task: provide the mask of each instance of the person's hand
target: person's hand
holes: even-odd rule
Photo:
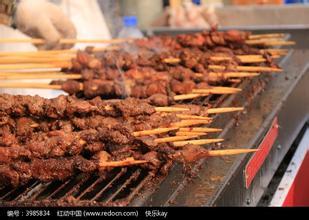
[[[202,11],[205,9],[201,7],[196,5],[191,2],[184,2],[183,5],[186,15],[188,25],[192,26],[190,27],[205,28],[209,28],[210,26],[204,18],[202,14]]]
[[[22,0],[17,7],[15,18],[15,24],[19,30],[33,38],[42,38],[47,42],[43,45],[36,45],[39,49],[43,50],[54,49],[67,49],[72,47],[72,44],[59,44],[60,39],[67,38],[76,38],[76,30],[73,24],[67,16],[55,5],[45,0]]]
[[[212,6],[210,6],[208,7],[205,6],[201,8],[201,14],[202,14],[204,18],[212,29],[216,29],[219,24],[218,18],[215,12],[215,8]]]
[[[216,26],[217,26],[217,17],[215,13],[213,8],[209,8],[198,6],[195,5],[190,2],[185,2],[183,5],[175,8],[169,8],[169,12],[168,10],[169,15],[168,22],[169,26],[175,27],[198,28],[212,28]]]
[[[168,22],[169,26],[174,27],[183,27],[187,25],[187,21],[186,14],[184,8],[180,6],[181,7],[169,8],[168,11]]]

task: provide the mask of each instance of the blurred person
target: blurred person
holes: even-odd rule
[[[0,23],[14,26],[21,32],[27,36],[33,38],[43,38],[47,43],[43,45],[37,45],[37,49],[67,49],[72,47],[74,45],[66,44],[59,44],[60,39],[65,38],[75,39],[74,38],[92,39],[96,38],[107,39],[111,38],[110,33],[105,22],[105,20],[98,3],[97,0],[31,0],[22,0],[18,1],[6,0],[0,0],[0,12],[1,16]],[[16,35],[16,38],[24,35],[17,34],[17,32],[13,28],[5,27],[2,24],[0,28],[2,38],[6,38],[5,34],[9,37],[14,37],[11,35]]]
[[[167,19],[168,26],[174,27],[191,28],[201,28],[208,29],[216,27],[218,24],[218,19],[215,13],[215,10],[213,6],[197,5],[193,3],[191,2],[193,1],[183,1],[182,4],[168,7],[165,12],[165,17],[166,15]]]
[[[29,43],[0,43],[0,51],[29,51],[42,50],[65,49],[73,47],[75,45],[59,44],[59,40],[63,38],[98,39],[110,39],[111,37],[104,18],[97,0],[18,0],[0,0],[0,38],[14,38],[18,39],[27,38],[42,38],[47,42],[43,45],[33,45]],[[0,89],[0,93],[23,94],[28,94],[33,95],[38,94],[47,98],[55,97],[63,92],[57,91],[33,89]],[[40,80],[23,80],[23,82],[47,82]],[[75,48],[83,48],[85,44],[76,44]],[[86,44],[92,46],[102,46],[102,44]]]

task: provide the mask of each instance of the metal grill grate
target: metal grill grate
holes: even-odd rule
[[[0,197],[1,203],[9,205],[17,205],[30,203],[34,201],[38,202],[43,201],[55,201],[59,201],[70,198],[74,198],[74,204],[78,205],[79,203],[84,201],[111,204],[118,201],[123,201],[126,205],[134,198],[142,187],[154,177],[144,169],[129,167],[131,168],[125,168],[115,169],[108,173],[108,175],[101,176],[97,174],[91,175],[80,174],[75,176],[75,177],[63,182],[59,181],[48,183],[41,183],[36,181],[32,181],[27,184],[16,189],[6,187],[0,189]]]

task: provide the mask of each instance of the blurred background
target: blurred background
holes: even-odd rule
[[[154,29],[163,27],[180,28],[210,28],[209,20],[213,19],[217,23],[219,27],[258,26],[274,26],[272,27],[287,25],[306,25],[309,21],[309,7],[307,0],[194,0],[190,1],[160,0],[98,0],[99,4],[103,11],[105,19],[113,37],[116,37],[122,27],[122,16],[137,16],[138,22],[138,27],[142,30]],[[185,6],[189,1],[194,5]],[[201,21],[203,17],[205,22]]]

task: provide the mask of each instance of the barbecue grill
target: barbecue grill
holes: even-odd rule
[[[206,101],[210,100],[216,107],[223,107],[233,105],[246,107],[246,112],[215,116],[213,126],[225,128],[219,137],[225,138],[224,146],[229,148],[239,147],[252,148],[258,147],[268,132],[275,118],[278,118],[279,132],[275,142],[261,167],[257,172],[249,186],[246,187],[244,170],[251,156],[249,155],[224,158],[213,158],[201,161],[189,169],[190,175],[184,172],[182,165],[174,164],[167,176],[154,176],[141,168],[133,167],[114,169],[106,178],[95,175],[80,174],[64,182],[41,183],[36,181],[32,181],[25,185],[16,189],[6,188],[0,188],[0,206],[102,206],[106,205],[135,206],[168,206],[172,205],[195,206],[208,205],[212,206],[241,205],[256,206],[265,191],[272,177],[292,143],[308,120],[309,101],[305,94],[309,94],[309,88],[305,86],[309,81],[309,72],[306,57],[309,61],[309,52],[295,48],[279,64],[285,69],[284,73],[269,76],[265,74],[252,80],[245,80],[240,84],[232,85],[244,89],[240,94],[219,96],[217,95],[209,96]],[[292,32],[291,38],[302,48],[306,48],[307,44],[303,39],[308,30],[282,30],[282,32]],[[202,102],[206,99],[200,99],[193,102]],[[266,29],[259,32],[267,32]]]

